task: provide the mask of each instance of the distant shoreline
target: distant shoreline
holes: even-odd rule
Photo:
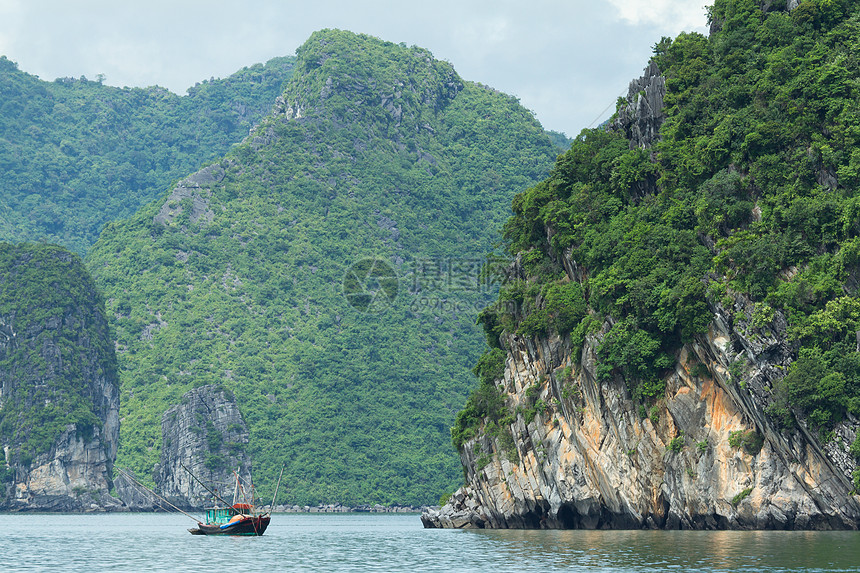
[[[374,505],[344,506],[337,504],[312,506],[284,505],[275,506],[271,513],[317,514],[354,513],[403,514],[420,514],[430,506],[388,506]],[[27,508],[5,509],[0,510],[0,515],[9,514],[74,514],[115,513],[174,513],[176,512],[156,507],[112,507],[106,508],[102,507],[79,510],[52,510],[44,508]],[[190,511],[203,511],[204,508],[186,507],[182,509]]]
[[[427,506],[390,506],[374,505],[344,506],[337,504],[312,506],[284,505],[275,506],[273,513],[413,513],[420,514]]]

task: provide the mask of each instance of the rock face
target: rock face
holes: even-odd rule
[[[0,250],[0,433],[6,463],[0,470],[5,479],[4,495],[0,496],[0,511],[73,511],[119,508],[120,502],[109,495],[112,468],[116,455],[119,427],[119,399],[116,360],[101,297],[78,257],[59,247],[47,245],[3,245]]]
[[[665,117],[663,111],[666,92],[665,79],[655,63],[651,62],[645,70],[643,76],[630,82],[626,105],[619,110],[617,118],[612,122],[612,127],[623,133],[630,141],[631,148],[637,147],[644,148],[650,147],[659,137],[659,129]]]
[[[109,495],[110,474],[114,459],[107,456],[100,431],[96,431],[90,439],[79,436],[75,425],[69,425],[57,440],[50,451],[36,457],[28,471],[16,470],[14,483],[6,488],[7,499],[0,509],[7,511],[55,511],[64,512],[121,510],[121,501]]]
[[[785,320],[777,313],[765,327],[752,327],[753,304],[737,295],[732,308],[715,307],[710,332],[680,349],[674,372],[666,378],[666,395],[652,409],[636,406],[623,379],[597,382],[595,349],[610,325],[588,338],[576,365],[568,340],[557,337],[532,340],[510,335],[507,339],[508,355],[502,385],[509,407],[520,412],[511,428],[517,452],[505,451],[503,443],[485,433],[466,443],[460,453],[468,485],[458,491],[440,511],[429,510],[421,517],[426,527],[481,528],[857,529],[860,524],[860,498],[852,494],[851,473],[856,465],[846,451],[858,432],[858,421],[850,418],[835,429],[843,439],[830,441],[825,447],[803,426],[787,434],[765,413],[773,387],[783,375],[792,351],[785,342]],[[528,422],[523,414],[534,407],[534,419]]]
[[[153,223],[163,225],[173,222],[183,214],[187,216],[187,223],[193,224],[198,222],[209,223],[214,219],[214,213],[209,206],[211,195],[210,187],[224,179],[224,170],[217,164],[202,169],[178,183],[153,219]]]
[[[208,486],[216,489],[218,494],[227,501],[232,501],[235,481],[233,474],[238,468],[241,479],[246,483],[250,483],[251,461],[246,451],[249,435],[247,427],[231,393],[220,385],[208,385],[193,390],[185,394],[180,404],[167,410],[162,417],[162,437],[161,460],[154,470],[154,478],[158,492],[177,505],[185,507],[199,508],[213,503],[213,496],[182,467],[184,466]]]

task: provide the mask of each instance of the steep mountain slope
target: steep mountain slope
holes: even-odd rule
[[[161,88],[115,88],[81,78],[62,78],[50,83],[21,71],[5,57],[0,58],[0,240],[17,241],[45,238],[83,254],[94,242],[105,222],[132,215],[138,208],[152,200],[168,186],[205,162],[222,155],[267,113],[291,73],[294,57],[277,58],[242,70],[225,79],[207,81],[190,88],[183,98]]]
[[[494,293],[480,275],[484,252],[489,252],[513,194],[544,177],[557,153],[548,135],[516,99],[461,79],[449,64],[435,60],[428,51],[330,29],[313,35],[298,51],[294,75],[268,118],[224,158],[179,183],[169,194],[148,205],[129,220],[108,225],[87,261],[105,291],[118,341],[122,386],[122,430],[119,463],[147,476],[159,458],[160,418],[191,387],[218,382],[232,390],[248,425],[255,478],[264,492],[285,463],[283,502],[430,503],[458,481],[459,470],[449,446],[449,428],[473,381],[469,368],[484,343],[474,324],[474,314]]]
[[[251,461],[246,451],[248,440],[248,429],[231,393],[218,384],[194,388],[184,395],[180,403],[166,411],[161,419],[162,435],[162,446],[161,457],[154,479],[160,494],[180,505],[187,504],[191,507],[204,507],[217,502],[206,488],[214,488],[223,495],[233,490],[237,473],[243,484],[252,483]],[[201,481],[197,481],[191,477],[191,473]]]
[[[91,504],[107,507],[119,503],[108,496],[119,433],[119,387],[114,349],[101,295],[78,257],[60,247],[44,245],[11,245],[0,242],[0,442],[6,457],[1,472],[4,490],[0,500],[0,510],[72,510],[89,509]]]
[[[481,314],[492,349],[477,364],[483,382],[459,415],[453,433],[469,482],[440,513],[425,516],[428,526],[748,528],[857,528],[860,523],[860,469],[860,341],[858,179],[860,123],[860,13],[855,2],[819,0],[786,3],[718,0],[710,11],[711,35],[686,34],[659,42],[646,76],[634,83],[609,130],[584,131],[545,181],[514,199],[515,216],[505,225],[508,250],[514,261],[497,305]]]

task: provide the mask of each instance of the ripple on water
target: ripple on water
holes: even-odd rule
[[[276,514],[265,536],[253,538],[191,536],[185,529],[193,523],[184,516],[157,514],[55,515],[0,514],[0,551],[5,571],[54,571],[119,572],[227,570],[237,567],[267,571],[375,571],[516,572],[591,571],[631,572],[661,570],[696,571],[860,571],[860,532],[527,531],[472,531],[424,530],[417,515],[334,514],[330,515]]]

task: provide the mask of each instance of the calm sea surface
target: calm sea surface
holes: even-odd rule
[[[250,538],[191,536],[185,529],[195,524],[185,516],[157,514],[39,515],[0,514],[0,571],[100,572],[189,571],[309,571],[313,572],[356,571],[414,572],[433,571],[469,572],[636,571],[672,570],[681,571],[860,571],[860,532],[736,532],[592,531],[472,531],[424,530],[417,515],[330,515],[276,514],[265,536]]]

